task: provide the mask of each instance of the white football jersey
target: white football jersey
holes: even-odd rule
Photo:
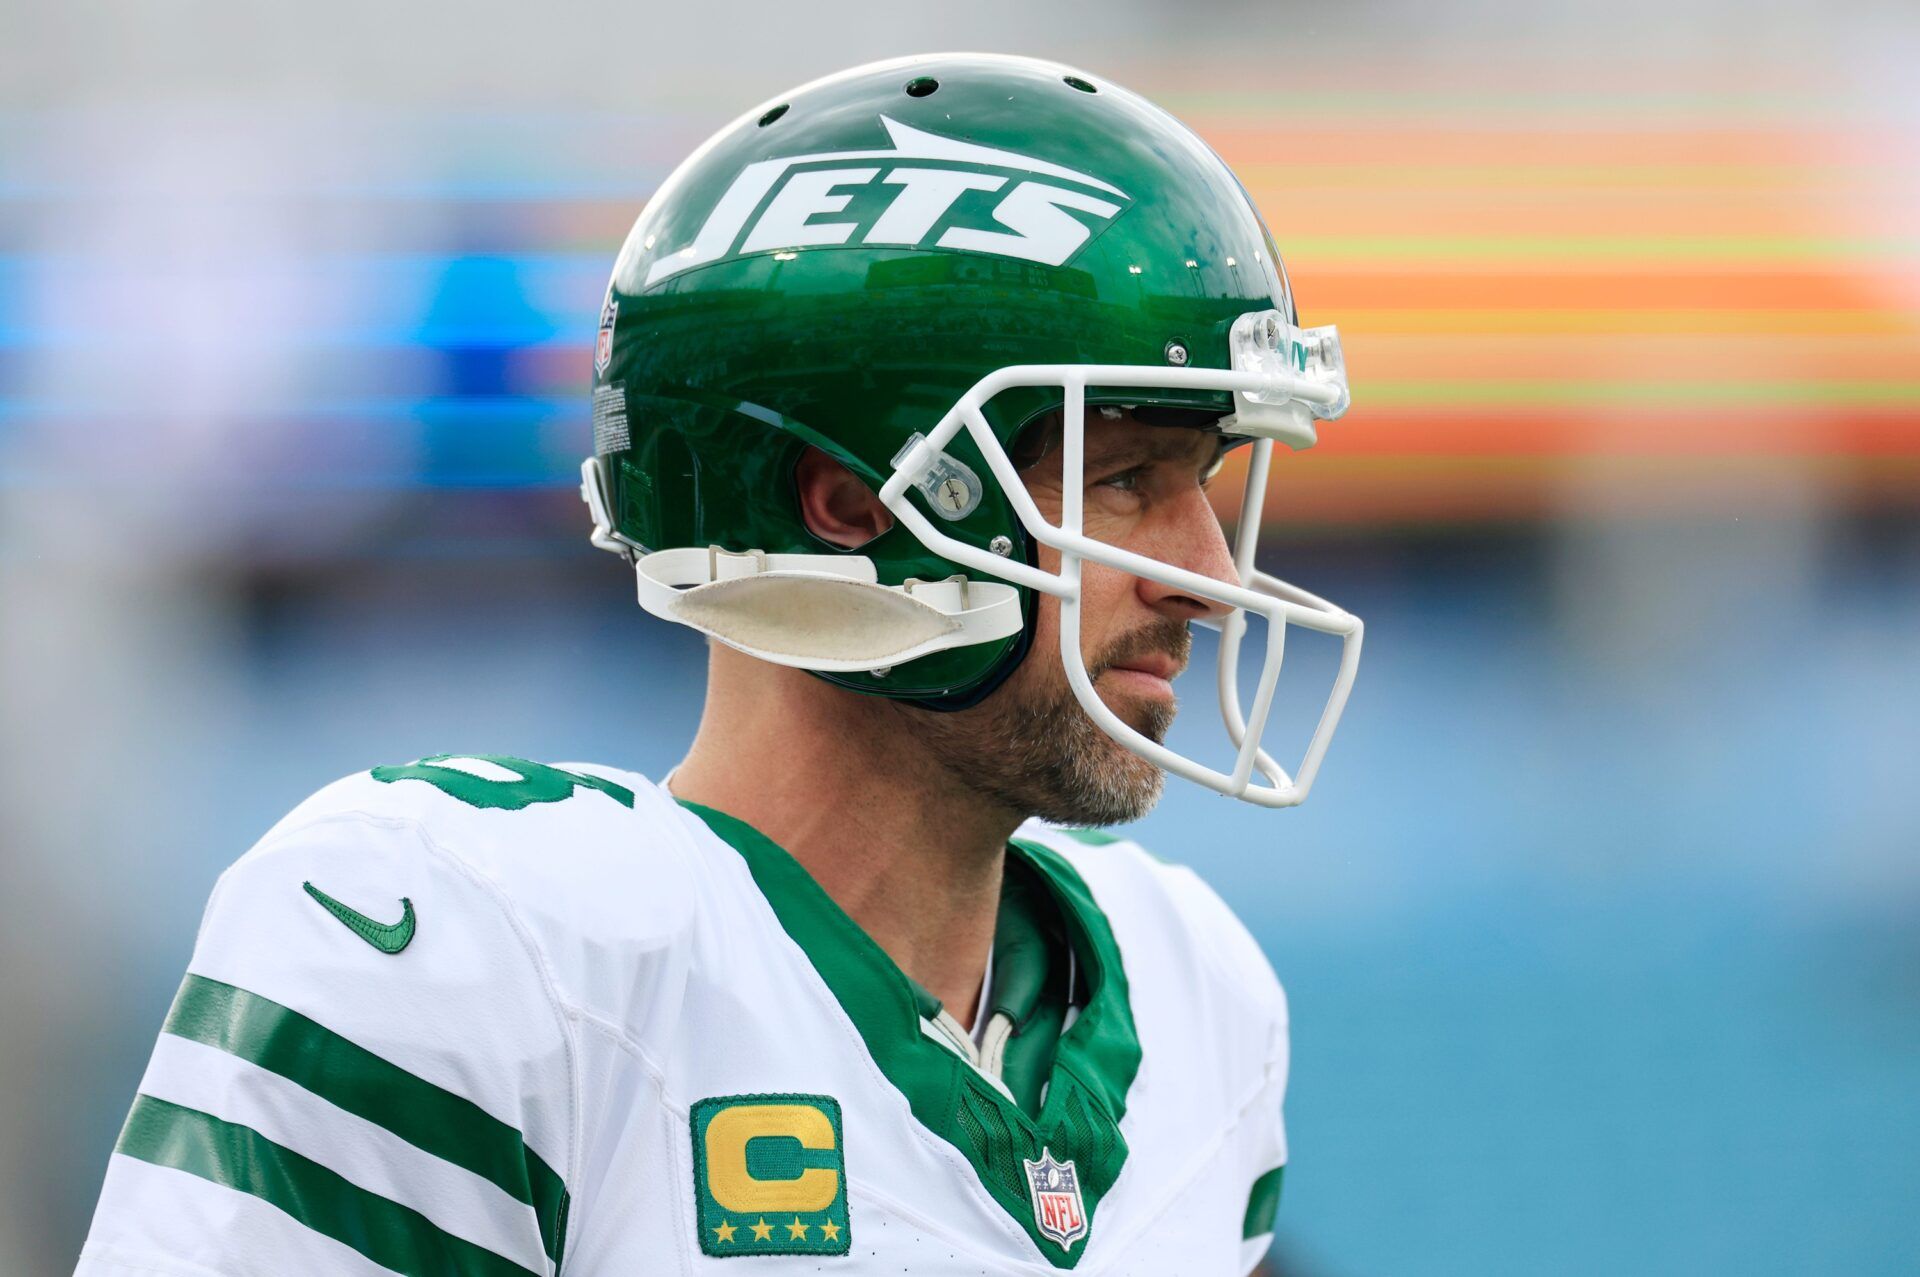
[[[662,785],[610,768],[463,755],[375,769],[333,784],[294,810],[219,880],[190,965],[117,1144],[78,1272],[84,1277],[285,1277],[290,1274],[630,1277],[640,1273],[1225,1274],[1249,1271],[1269,1242],[1285,1152],[1280,1113],[1288,1060],[1285,997],[1253,939],[1199,878],[1118,839],[1028,823],[1009,847],[1010,866],[1057,910],[1068,972],[1038,1054],[1005,1031],[976,1044],[845,915],[789,855],[738,820],[676,801]],[[997,937],[991,1006],[1024,980]],[[1019,1060],[1041,1061],[1021,1084]]]

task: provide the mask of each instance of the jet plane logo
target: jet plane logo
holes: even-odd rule
[[[1060,266],[1129,204],[1127,193],[1100,179],[1053,163],[924,131],[881,116],[891,147],[800,155],[760,161],[746,166],[726,189],[691,242],[654,258],[645,275],[645,286],[725,258],[817,246],[926,247],[971,251]],[[989,225],[963,225],[951,212],[974,192],[994,198]],[[877,192],[884,198],[862,200],[862,206],[880,212],[839,218],[859,194]]]

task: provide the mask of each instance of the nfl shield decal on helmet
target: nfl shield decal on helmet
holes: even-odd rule
[[[604,377],[611,363],[614,331],[618,310],[618,300],[609,288],[600,317],[594,367],[596,377]]]
[[[1036,1227],[1045,1236],[1067,1249],[1088,1233],[1088,1225],[1074,1161],[1057,1161],[1048,1149],[1043,1149],[1042,1159],[1038,1161],[1022,1159],[1028,1177]]]

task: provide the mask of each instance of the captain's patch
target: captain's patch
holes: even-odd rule
[[[693,1105],[690,1112],[698,1232],[703,1253],[714,1256],[766,1254],[847,1255],[850,1237],[840,1106],[831,1096],[775,1094],[706,1098]]]

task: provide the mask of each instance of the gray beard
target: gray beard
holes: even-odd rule
[[[913,711],[919,733],[935,759],[983,799],[1014,812],[1069,826],[1100,826],[1133,822],[1151,811],[1162,795],[1166,775],[1158,766],[1127,749],[1093,722],[1063,682],[1050,686],[1044,698],[1016,700],[998,694],[974,709],[945,714]],[[1156,742],[1163,741],[1174,717],[1173,706],[1151,701],[1130,724]],[[1001,690],[1015,694],[1015,679]]]

